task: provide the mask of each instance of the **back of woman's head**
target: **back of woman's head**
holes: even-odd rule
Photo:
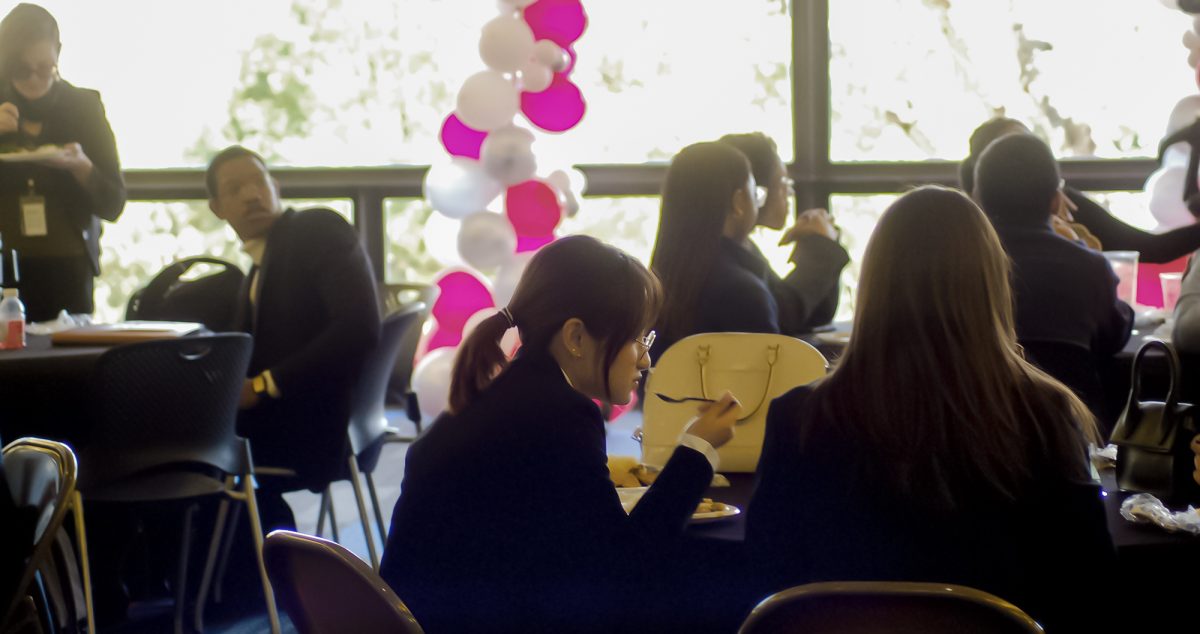
[[[996,117],[985,122],[976,128],[969,137],[969,155],[961,163],[959,169],[959,180],[961,189],[969,194],[973,192],[974,182],[974,171],[977,160],[987,146],[999,138],[1012,134],[1030,134],[1029,130],[1022,122],[1006,117]]]
[[[639,261],[619,249],[587,236],[576,235],[562,238],[544,247],[534,255],[523,274],[506,309],[481,322],[460,345],[453,372],[449,403],[451,412],[460,412],[472,402],[507,365],[508,361],[500,345],[501,338],[511,325],[517,327],[522,343],[522,355],[547,353],[552,340],[566,321],[576,317],[582,321],[589,335],[603,342],[602,376],[606,376],[621,347],[642,335],[654,321],[661,303],[661,292],[657,280]]]
[[[1061,185],[1061,178],[1056,158],[1045,143],[1032,135],[1008,135],[990,144],[980,156],[975,168],[975,195],[988,216],[997,221],[1023,223],[1047,221],[1052,211],[1051,207]]]
[[[664,309],[660,320],[661,328],[675,338],[690,334],[691,319],[701,288],[706,282],[719,246],[726,220],[732,210],[734,193],[746,187],[751,174],[749,161],[740,151],[729,145],[717,142],[692,144],[680,151],[671,162],[663,186],[660,219],[650,266],[663,284],[665,300]]]
[[[906,193],[884,212],[867,247],[860,280],[852,339],[838,366],[818,390],[837,414],[839,427],[877,459],[870,461],[902,494],[935,506],[953,507],[963,502],[965,493],[983,487],[1014,498],[1029,485],[1037,465],[1053,464],[1071,479],[1086,479],[1088,471],[1080,469],[1080,430],[1094,435],[1094,423],[1082,404],[1060,384],[1027,364],[1021,357],[1014,332],[1008,260],[993,228],[976,205],[960,191],[931,186]]]
[[[7,81],[21,70],[17,67],[23,63],[21,56],[30,45],[43,40],[50,40],[56,47],[60,46],[60,36],[58,24],[54,17],[43,7],[28,3],[21,3],[12,9],[0,22],[0,78]]]

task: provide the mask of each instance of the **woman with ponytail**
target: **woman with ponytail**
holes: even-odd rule
[[[604,422],[593,400],[624,405],[650,363],[649,351],[660,301],[659,282],[645,267],[624,252],[585,236],[570,236],[544,247],[530,262],[508,306],[482,322],[460,346],[453,373],[449,409],[408,450],[401,496],[396,505],[380,572],[428,632],[611,631],[624,625],[660,630],[677,625],[680,613],[669,597],[656,596],[648,575],[659,567],[653,563],[682,530],[716,469],[716,448],[730,439],[738,408],[729,393],[700,412],[655,483],[628,516],[608,476]],[[524,344],[516,358],[508,362],[498,342],[514,326]]]

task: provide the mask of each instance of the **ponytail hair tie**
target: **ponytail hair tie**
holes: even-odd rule
[[[505,307],[498,312],[505,317],[507,321],[509,329],[516,326],[515,320],[509,308]]]

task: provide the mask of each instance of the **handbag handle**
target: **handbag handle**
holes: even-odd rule
[[[1152,349],[1159,349],[1163,352],[1168,364],[1169,380],[1168,389],[1164,405],[1164,413],[1169,416],[1176,408],[1178,401],[1177,387],[1179,383],[1180,369],[1180,361],[1174,348],[1165,342],[1157,340],[1148,340],[1138,349],[1132,364],[1131,388],[1125,408],[1124,418],[1130,426],[1129,430],[1131,434],[1139,419],[1136,415],[1141,391],[1141,365],[1146,354]]]
[[[766,358],[768,369],[768,374],[762,394],[756,406],[744,417],[738,419],[735,424],[741,424],[752,418],[767,400],[773,378],[773,370],[778,358],[780,345],[776,344],[766,346]],[[709,360],[711,349],[710,345],[702,345],[697,347],[697,359],[699,364],[701,393],[705,398],[713,398],[707,393],[706,366]]]

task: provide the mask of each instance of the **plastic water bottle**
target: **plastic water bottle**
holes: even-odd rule
[[[14,288],[5,288],[3,292],[3,299],[0,303],[0,340],[4,349],[20,349],[26,346],[25,330],[25,308],[19,297],[18,290]]]

